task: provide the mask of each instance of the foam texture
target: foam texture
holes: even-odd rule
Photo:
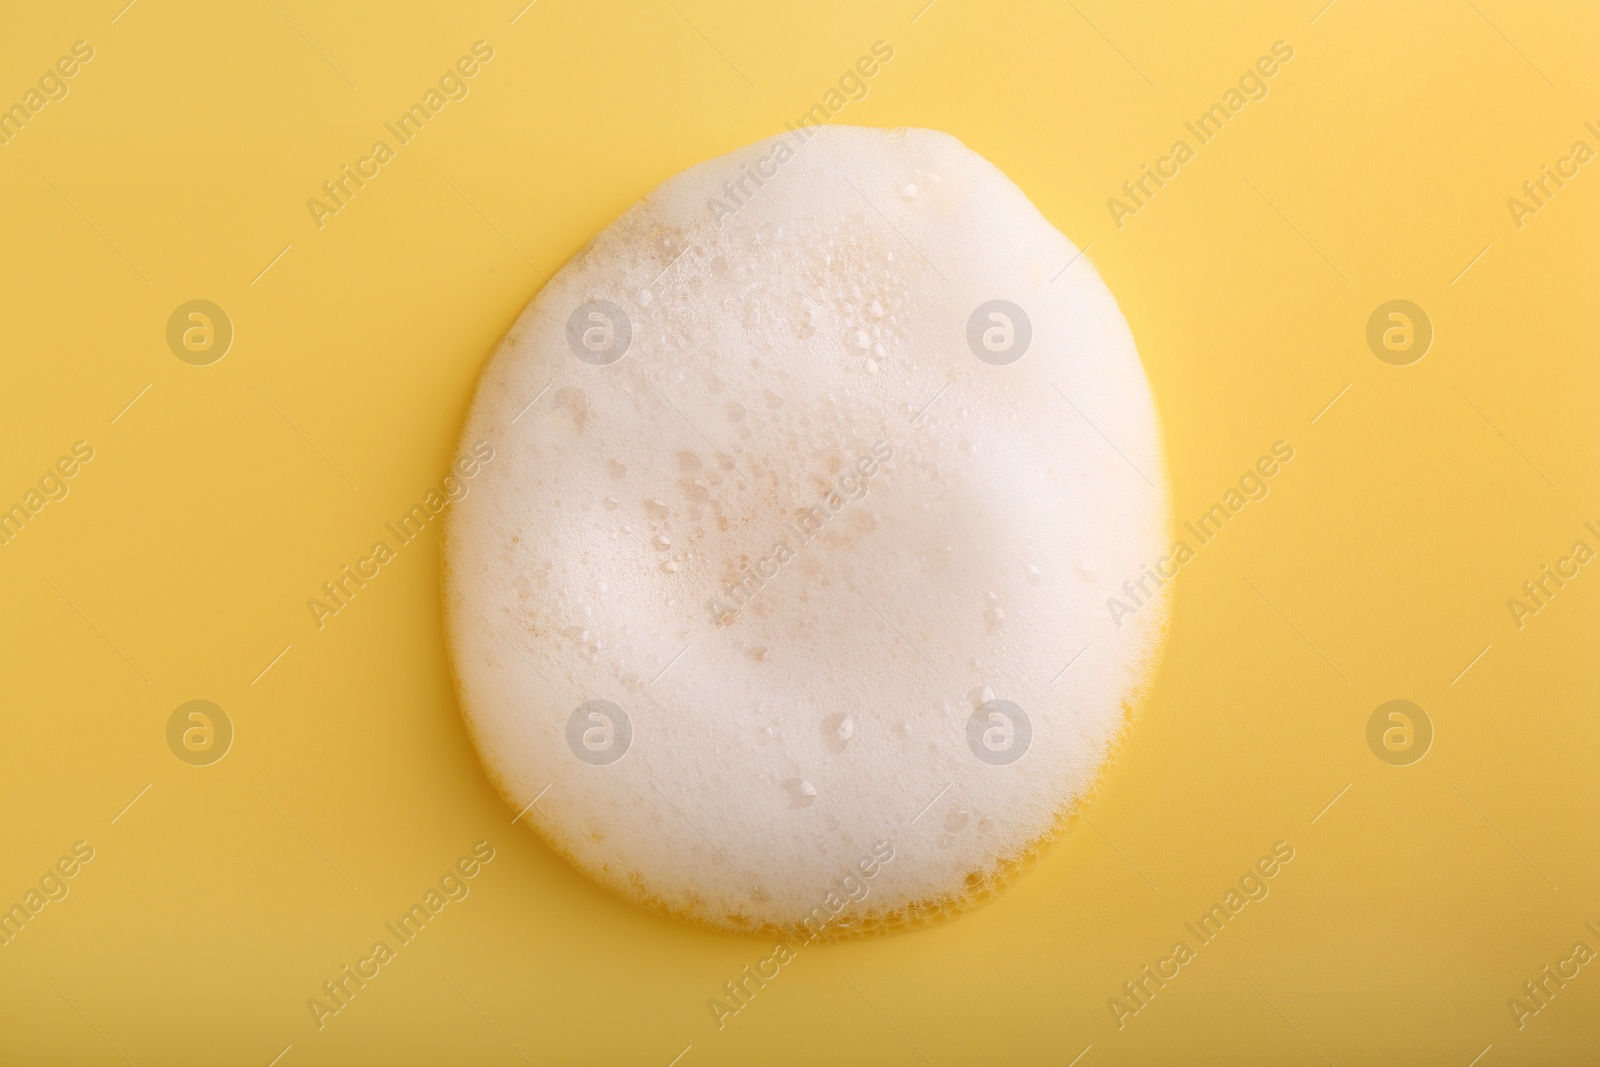
[[[479,382],[462,441],[496,449],[446,522],[444,600],[463,714],[486,767],[513,810],[592,879],[643,905],[729,929],[843,934],[888,929],[948,914],[985,898],[1032,859],[1093,785],[1158,659],[1166,625],[1165,590],[1115,622],[1106,603],[1168,544],[1166,477],[1154,404],[1126,321],[1090,263],[997,168],[945,133],[827,126],[758,143],[673,176],[607,228],[538,294],[510,331]]]

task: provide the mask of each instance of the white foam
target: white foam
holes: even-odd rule
[[[854,928],[969,899],[1040,844],[1093,782],[1161,648],[1165,592],[1116,626],[1105,602],[1168,545],[1165,471],[1153,402],[1127,324],[1091,265],[995,167],[942,132],[829,127],[755,144],[672,177],[606,229],[535,297],[484,372],[462,439],[491,441],[498,453],[447,520],[447,621],[465,717],[485,764],[514,811],[547,789],[524,818],[580,869],[631,900],[728,928],[791,927],[815,911],[880,840],[895,852],[838,919]],[[968,317],[995,298],[1023,308],[1033,334],[1025,355],[1005,366],[978,358],[968,343]],[[626,354],[607,365],[605,321],[581,316],[575,334],[603,351],[569,346],[569,317],[591,301],[609,301],[632,326]],[[973,748],[968,721],[986,700],[1012,701],[1032,732],[1022,758],[1006,764],[1006,718],[981,721]],[[628,724],[583,716],[569,745],[569,718],[588,701],[611,701]],[[859,499],[828,498],[862,459],[872,472]],[[766,576],[740,599],[728,591],[750,565]],[[796,521],[801,508],[821,504],[820,534]]]

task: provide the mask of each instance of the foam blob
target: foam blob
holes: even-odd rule
[[[1153,401],[1127,324],[1091,265],[997,168],[942,132],[823,127],[752,145],[674,176],[615,221],[550,281],[519,318],[481,378],[462,441],[495,449],[449,517],[445,544],[447,624],[464,715],[487,770],[513,810],[589,877],[639,904],[735,930],[838,934],[886,929],[950,913],[985,897],[1040,849],[1093,784],[1160,656],[1168,582],[1148,569],[1169,547],[1164,465]]]

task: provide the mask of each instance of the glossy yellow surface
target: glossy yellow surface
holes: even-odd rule
[[[0,547],[1,904],[41,905],[0,950],[0,1062],[81,1064],[716,1063],[1033,1064],[1592,1063],[1600,1019],[1600,947],[1600,683],[1594,661],[1600,594],[1600,506],[1595,425],[1600,140],[1599,16],[1580,3],[1459,2],[1199,5],[885,3],[365,4],[107,2],[12,5],[0,43],[0,103],[41,104],[0,146],[0,507],[24,506],[28,521]],[[649,915],[595,888],[512,819],[482,773],[459,719],[441,634],[436,529],[411,543],[320,629],[305,604],[442,478],[481,362],[542,281],[638,196],[680,169],[777,131],[821,100],[878,40],[895,53],[834,121],[947,129],[1004,169],[1099,268],[1131,323],[1162,411],[1179,524],[1211,508],[1280,440],[1295,456],[1180,569],[1168,651],[1147,706],[1084,818],[1000,900],[945,925],[872,941],[803,948],[719,1030],[706,1002],[774,948]],[[409,144],[384,131],[481,40],[493,53]],[[1420,307],[1434,334],[1422,359],[1382,347],[1367,320],[1395,299]],[[461,861],[469,891],[403,946],[385,929]],[[1205,144],[1187,129],[1279,43],[1293,51]],[[188,361],[168,347],[168,318],[194,299],[220,307],[234,334],[221,360],[200,319]],[[385,138],[395,150],[339,212],[315,217],[306,202]],[[1207,944],[1188,930],[1282,842],[1274,873]],[[378,968],[336,1015],[306,1006],[346,965]],[[203,766],[174,756],[220,743],[223,716],[234,732],[225,758]],[[1174,975],[1136,1001],[1123,989],[1148,966]],[[1172,175],[1128,199],[1145,163]],[[362,965],[382,939],[394,958]]]

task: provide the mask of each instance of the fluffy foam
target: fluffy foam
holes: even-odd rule
[[[498,450],[447,521],[445,604],[463,712],[485,765],[513,810],[592,879],[643,905],[735,930],[857,932],[939,917],[987,896],[1033,856],[1093,784],[1158,657],[1165,629],[1165,592],[1147,579],[1143,607],[1115,619],[1107,606],[1169,543],[1165,472],[1153,402],[1126,322],[1092,266],[997,168],[944,133],[829,126],[752,145],[673,176],[607,228],[534,298],[484,371],[462,439]],[[1020,316],[972,316],[993,299],[1021,307],[1032,335],[1019,359]]]

